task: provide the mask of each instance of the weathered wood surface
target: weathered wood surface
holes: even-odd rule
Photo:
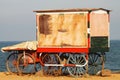
[[[87,14],[83,13],[78,13],[80,14],[57,14],[43,15],[39,15],[39,20],[37,16],[37,21],[38,31],[39,29],[38,34],[38,46],[41,47],[62,47],[60,46],[65,47],[87,47]]]
[[[108,20],[108,14],[107,13],[101,14],[97,13],[99,14],[91,13],[90,18],[90,35],[93,36],[109,36],[109,20],[108,22],[109,18]]]

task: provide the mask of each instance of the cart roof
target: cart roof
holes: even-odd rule
[[[3,52],[7,51],[11,51],[24,50],[36,50],[37,48],[37,41],[25,41],[27,42],[22,42],[14,45],[8,46],[1,48],[2,53]]]
[[[36,10],[32,12],[43,13],[44,13],[47,12],[45,13],[50,12],[72,12],[85,11],[92,11],[103,10],[108,12],[112,10],[110,10],[102,8],[79,8],[75,9],[63,9],[51,10]]]

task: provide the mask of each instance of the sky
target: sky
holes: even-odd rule
[[[78,8],[103,8],[112,10],[110,14],[110,39],[113,40],[120,40],[120,29],[119,25],[120,21],[120,0],[0,0],[0,41],[21,41],[36,40],[36,19],[34,10],[38,10],[53,9],[61,9]]]

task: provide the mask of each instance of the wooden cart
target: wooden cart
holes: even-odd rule
[[[35,45],[37,49],[32,50],[28,48],[26,49],[19,49],[21,50],[16,49],[14,50],[10,49],[8,50],[4,48],[4,49],[1,50],[8,51],[17,51],[17,58],[14,58],[16,59],[12,61],[13,66],[16,66],[19,73],[25,73],[26,66],[29,67],[28,65],[33,65],[32,69],[28,70],[30,73],[34,73],[36,70],[36,63],[40,63],[43,67],[43,74],[48,75],[60,75],[66,73],[67,70],[70,75],[77,77],[81,76],[87,73],[90,74],[95,74],[99,71],[103,69],[104,69],[105,53],[109,51],[110,44],[109,33],[109,29],[110,17],[109,12],[111,11],[106,9],[100,8],[96,8],[94,9],[72,9],[52,10],[38,10],[33,12],[36,12],[36,40],[37,44]],[[11,60],[7,61],[7,65],[8,67],[8,63]],[[22,54],[18,54],[21,53],[22,51]],[[8,70],[10,71],[9,67]],[[9,56],[8,59],[10,58]]]

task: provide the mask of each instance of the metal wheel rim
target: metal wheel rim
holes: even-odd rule
[[[18,72],[17,67],[17,62],[18,54],[16,53],[11,53],[8,57],[6,61],[6,67],[8,72],[13,73],[17,73]]]
[[[25,52],[25,57],[26,57],[25,59],[23,54],[19,56],[18,61],[18,66],[17,66],[19,73],[25,73],[23,74],[31,73],[32,74],[36,72],[35,66],[35,62],[34,59],[30,54],[26,53]],[[29,62],[29,60],[30,60],[30,61]]]
[[[43,74],[47,76],[57,76],[61,74],[61,67],[59,66],[44,66],[43,69]],[[42,62],[45,64],[60,64],[60,59],[58,55],[59,54],[54,54],[56,53],[52,54],[44,54],[46,55],[42,58]]]
[[[88,64],[88,73],[92,75],[98,74],[96,73],[102,70],[102,66],[103,60],[101,57],[104,57],[100,54],[98,53],[91,53],[90,52],[89,57],[88,61],[89,59]]]
[[[83,65],[87,62],[86,61],[85,55],[79,54],[71,54],[68,59],[67,62],[67,64],[74,64],[79,65]],[[79,77],[83,76],[86,72],[86,66],[82,66],[84,67],[67,67],[69,74],[74,77]]]

